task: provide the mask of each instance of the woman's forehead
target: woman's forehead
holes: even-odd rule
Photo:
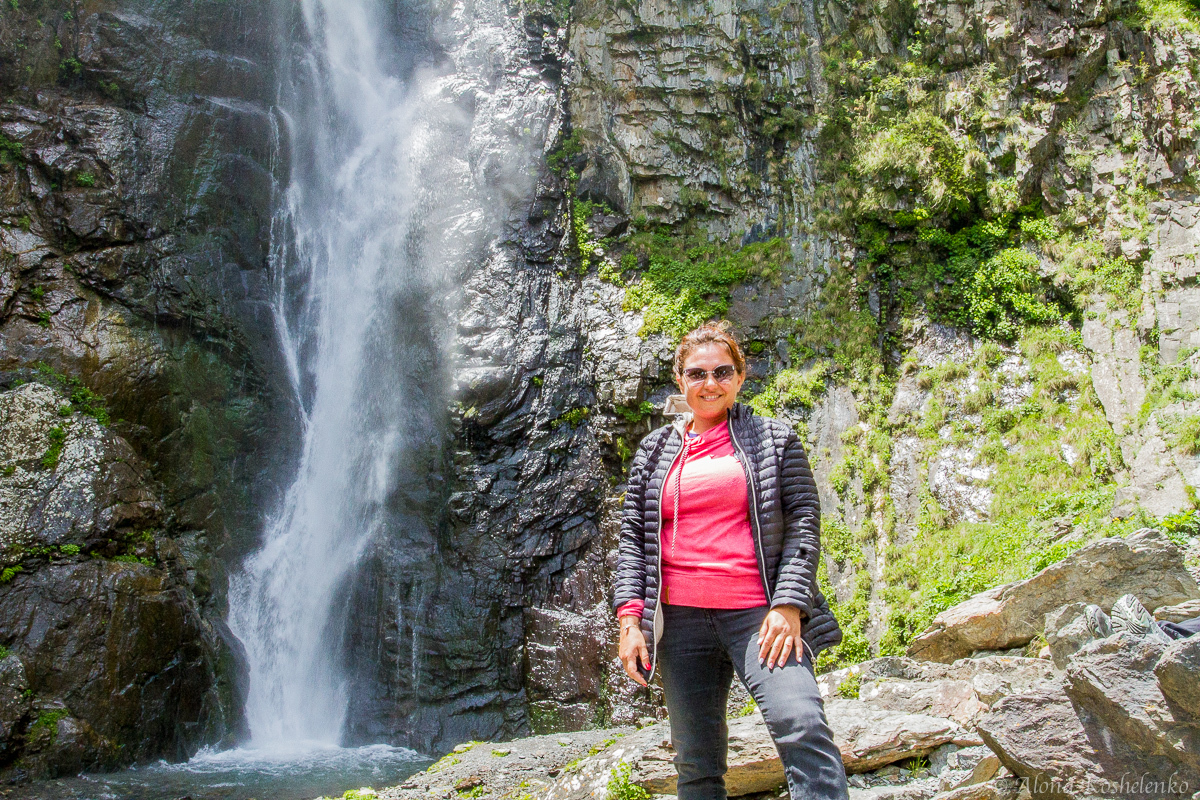
[[[709,342],[696,346],[686,357],[684,363],[684,369],[694,366],[705,367],[716,366],[732,362],[732,356],[727,346],[721,343]]]

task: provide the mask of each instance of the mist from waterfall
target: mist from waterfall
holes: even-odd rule
[[[302,417],[303,446],[295,479],[267,525],[262,546],[231,579],[230,627],[245,646],[251,671],[246,711],[255,748],[305,742],[338,745],[349,700],[339,660],[347,590],[364,549],[405,519],[404,487],[420,477],[408,474],[411,450],[437,434],[437,407],[442,403],[441,334],[426,323],[445,288],[445,253],[428,258],[425,230],[432,215],[453,211],[437,192],[456,170],[444,151],[468,126],[461,113],[431,95],[437,80],[405,65],[401,42],[381,40],[392,27],[379,0],[301,0],[304,34],[293,48],[281,90],[279,113],[292,174],[277,215],[273,246],[278,295],[276,321]],[[417,519],[411,545],[426,559],[434,544]]]

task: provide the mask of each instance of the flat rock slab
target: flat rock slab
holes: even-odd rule
[[[478,798],[497,798],[533,794],[546,789],[557,775],[570,765],[612,746],[636,731],[630,727],[537,736],[500,743],[475,743],[461,746],[425,771],[412,776],[399,786],[378,791],[381,800],[430,800],[446,798],[456,800],[466,791],[475,792],[470,796]]]
[[[825,711],[848,773],[866,772],[916,755],[927,755],[944,743],[976,745],[981,741],[971,732],[948,719],[881,708],[861,700],[835,698],[826,702]],[[676,781],[669,723],[663,722],[632,733],[597,754],[563,771],[548,789],[535,795],[540,800],[578,800],[602,796],[615,772],[628,764],[630,781],[655,794],[674,794]],[[759,711],[750,716],[729,721],[729,748],[726,786],[731,798],[769,790],[784,784],[782,764]],[[930,796],[939,788],[935,780]]]
[[[837,699],[826,702],[826,713],[848,773],[866,772],[915,755],[926,755],[941,745],[949,742],[968,745],[978,744],[978,739],[949,719],[876,707],[862,700]]]
[[[1072,602],[1096,603],[1107,610],[1124,594],[1133,593],[1150,611],[1200,598],[1200,587],[1186,568],[1182,552],[1160,531],[1145,529],[1124,538],[1106,538],[1090,544],[1030,578],[990,589],[938,614],[931,625],[911,642],[907,655],[917,659],[949,663],[978,651],[1001,650],[1024,645],[1042,632],[1046,613]]]

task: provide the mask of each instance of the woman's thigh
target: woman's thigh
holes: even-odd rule
[[[724,774],[727,736],[726,707],[734,667],[709,615],[704,609],[665,605],[664,632],[657,648],[665,697],[681,779],[690,778],[689,771],[705,778]]]
[[[718,617],[720,631],[738,675],[758,704],[783,761],[793,796],[823,800],[847,797],[846,778],[840,755],[825,717],[823,701],[815,678],[811,658],[806,649],[800,664],[790,655],[787,664],[770,669],[759,662],[757,634],[768,609],[764,607],[737,612],[724,612]]]

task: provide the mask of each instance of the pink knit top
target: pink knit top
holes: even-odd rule
[[[668,473],[663,496],[661,546],[663,587],[661,599],[666,604],[721,609],[743,609],[766,605],[767,601],[758,566],[750,522],[745,472],[736,457],[726,421],[699,435],[688,434],[691,442],[682,473],[679,496],[679,520],[675,518],[675,490],[679,475],[679,459]],[[645,604],[639,599],[624,604],[617,612],[618,616],[641,615]]]

